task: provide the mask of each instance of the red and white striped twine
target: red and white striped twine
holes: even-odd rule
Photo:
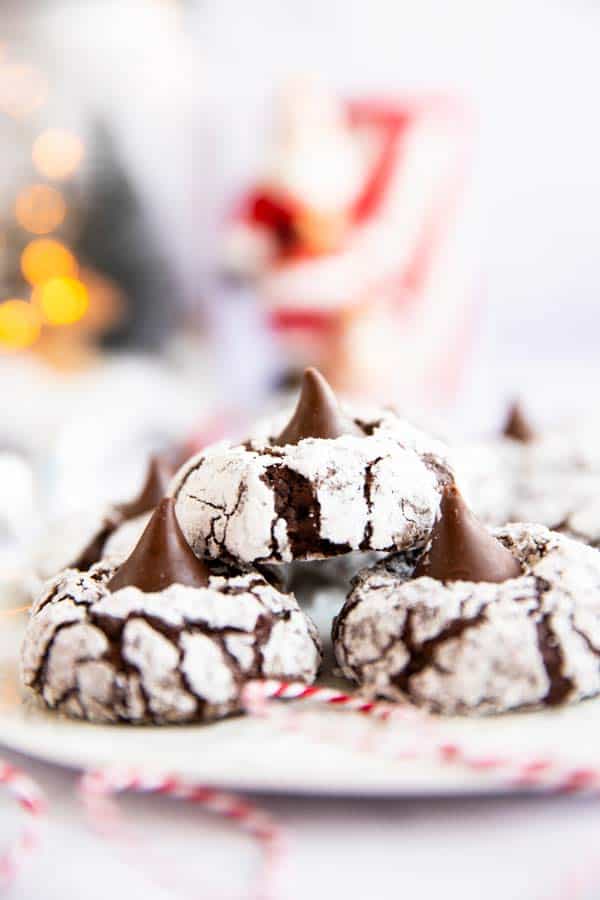
[[[429,726],[418,730],[421,742],[418,748],[418,756],[429,756],[444,764],[461,766],[479,773],[498,773],[512,788],[549,790],[558,793],[600,793],[600,768],[571,766],[549,756],[513,756],[502,753],[494,754],[471,750],[467,745],[444,739],[440,732],[440,724],[437,718],[408,705],[371,701],[357,694],[347,693],[325,687],[268,679],[249,682],[242,693],[242,704],[246,712],[255,715],[266,715],[270,700],[297,700],[355,711],[384,723]],[[372,741],[368,745],[370,749],[376,749],[377,744]],[[366,746],[361,740],[360,750]]]
[[[0,857],[0,888],[5,889],[13,880],[19,871],[26,857],[38,846],[39,840],[38,828],[40,820],[45,812],[46,805],[41,791],[33,780],[22,771],[3,761],[0,761],[0,783],[6,786],[28,817],[28,822],[12,845]]]
[[[335,689],[298,682],[286,682],[274,679],[248,681],[242,692],[242,705],[246,712],[257,715],[266,713],[268,701],[277,699],[282,700],[308,700],[318,703],[348,709],[384,721],[392,718],[407,721],[424,720],[425,714],[410,705],[384,703],[369,700],[357,694],[349,694]]]
[[[106,805],[109,798],[116,794],[127,791],[156,794],[186,801],[197,805],[235,823],[257,841],[262,853],[262,866],[255,890],[250,895],[257,900],[270,900],[275,897],[280,872],[285,856],[285,843],[282,829],[267,812],[258,808],[244,798],[208,787],[192,783],[175,775],[161,775],[137,769],[111,767],[85,772],[80,781],[80,791],[93,825],[108,836],[115,836],[115,827],[118,823],[118,814],[114,805]]]

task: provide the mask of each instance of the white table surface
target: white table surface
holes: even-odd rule
[[[443,896],[449,900],[589,900],[600,897],[600,860],[598,856],[600,802],[583,798],[516,798],[445,800],[342,800],[265,796],[254,799],[277,819],[289,837],[289,851],[280,894],[281,900],[297,900],[304,897],[385,900],[416,896],[421,900]],[[49,809],[41,846],[29,860],[8,894],[12,900],[100,900],[143,896],[145,900],[163,900],[168,897],[201,898],[205,900],[251,897],[260,856],[254,841],[231,826],[197,809],[162,798],[132,798],[119,801],[139,838],[137,853],[118,848],[89,830],[75,792],[77,775],[0,749],[0,756],[31,773],[47,794]],[[512,361],[510,375],[503,382],[495,340],[494,316],[487,314],[482,325],[479,345],[463,383],[460,407],[469,426],[483,421],[489,427],[503,412],[503,402],[514,386],[527,384],[527,400],[542,419],[553,419],[552,413],[588,408],[599,370],[594,358],[560,360],[561,380],[553,378],[553,391],[546,390],[556,361],[536,360],[537,378],[531,379],[531,363]],[[20,819],[13,803],[0,794],[0,840],[7,841],[16,831]],[[161,858],[177,869],[176,888],[156,883]]]
[[[593,115],[597,53],[595,4],[546,4],[544,29],[537,29],[538,4],[496,4],[486,27],[465,27],[465,14],[487,16],[488,6],[461,3],[463,13],[431,32],[431,4],[422,4],[422,22],[392,28],[365,3],[359,28],[351,15],[346,16],[356,35],[349,52],[339,54],[354,75],[338,79],[352,88],[354,78],[365,82],[365,47],[375,45],[367,80],[376,85],[399,70],[407,83],[448,84],[473,92],[483,111],[481,168],[488,227],[484,264],[488,302],[474,372],[463,384],[461,406],[466,423],[490,427],[500,417],[506,397],[523,392],[532,410],[542,418],[597,402],[597,212],[600,190],[597,161],[600,131]],[[289,835],[289,857],[280,898],[341,898],[345,900],[457,898],[464,900],[586,900],[600,897],[600,802],[578,798],[372,801],[262,797],[255,800],[277,818]],[[48,796],[49,812],[40,849],[29,860],[8,895],[12,900],[102,900],[135,897],[154,900],[175,896],[201,898],[246,897],[259,860],[255,844],[232,827],[197,809],[160,798],[138,798],[120,801],[142,842],[134,862],[87,829],[75,792],[77,775],[0,749],[0,755],[33,775]],[[223,34],[236,57],[235,78],[245,83],[255,68],[261,77],[278,67],[289,69],[289,44],[270,40],[265,9],[287,15],[283,4],[263,3],[262,16],[248,5],[245,27],[254,23],[254,38],[231,42],[228,15],[241,16],[241,6],[226,14],[226,4],[208,4],[212,17],[223,16],[205,33],[216,57],[222,53]],[[292,57],[305,65],[331,57],[331,28],[315,27],[307,9],[304,17],[290,7],[302,33],[308,32],[311,55],[305,56],[306,34]],[[181,892],[161,888],[149,877],[158,854],[179,870]],[[18,827],[19,813],[0,792],[0,841],[8,840]],[[363,37],[363,24],[389,40],[389,53]],[[135,148],[160,155],[162,144],[140,139],[136,131]],[[538,357],[537,378],[530,378],[532,343]],[[244,116],[235,116],[236,127],[252,133]],[[130,103],[126,103],[127,122],[139,127]],[[190,253],[197,255],[197,229],[187,229],[193,236]],[[557,359],[571,356],[567,378]],[[264,38],[258,67],[255,35]],[[405,4],[388,4],[389,8],[405,16]],[[314,49],[315,34],[321,35],[321,49]],[[577,165],[563,166],[564,159],[577,160]],[[180,233],[172,241],[183,246]],[[249,54],[250,65],[238,54]]]
[[[600,863],[597,852],[600,823],[600,804],[585,798],[524,798],[404,801],[328,800],[265,796],[252,798],[279,821],[288,835],[287,861],[279,895],[286,900],[309,897],[382,898],[442,896],[464,900],[588,900],[600,896]],[[259,859],[256,847],[249,838],[204,811],[162,798],[126,798],[119,803],[136,838],[136,850],[120,848],[88,829],[75,792],[77,775],[3,751],[1,756],[28,771],[45,791],[50,805],[40,848],[31,856],[8,894],[12,900],[101,900],[142,896],[147,900],[162,900],[167,897],[212,898],[250,897]],[[0,833],[4,841],[14,834],[19,818],[7,800],[0,805]],[[170,888],[157,884],[162,860],[179,873]]]
[[[443,895],[448,900],[587,900],[600,897],[600,860],[598,856],[600,802],[583,798],[515,798],[444,800],[342,800],[264,796],[253,799],[277,819],[288,835],[289,851],[280,893],[281,900],[324,897],[362,900],[413,897],[425,900]],[[207,813],[163,798],[122,799],[119,803],[139,840],[136,852],[117,847],[89,830],[75,792],[77,775],[0,749],[1,757],[24,768],[46,792],[49,808],[41,846],[29,860],[7,895],[13,900],[100,900],[143,896],[145,900],[163,900],[168,897],[201,898],[205,900],[251,897],[260,856],[252,839]],[[491,364],[494,330],[487,320],[471,371],[463,386],[462,407],[471,425],[486,413],[491,420],[502,410],[501,391],[489,391],[490,384],[498,386],[497,367]],[[551,405],[566,411],[574,397],[583,408],[590,398],[573,390],[585,384],[580,375],[585,368],[587,391],[596,381],[597,365],[589,358],[563,367],[561,381],[548,398],[544,378],[520,380],[531,369],[511,370],[512,384],[527,383],[530,405],[545,418]],[[20,819],[13,803],[0,794],[0,840],[7,841],[16,831]],[[162,870],[161,859],[177,870],[176,885],[162,886],[155,879]],[[547,373],[553,363],[538,362],[538,370]]]

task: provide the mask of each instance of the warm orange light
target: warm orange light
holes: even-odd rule
[[[98,335],[108,330],[121,321],[125,313],[126,303],[123,293],[118,286],[112,279],[96,270],[81,267],[79,277],[88,289],[89,301],[89,307],[82,325],[88,333]]]
[[[39,306],[46,320],[53,325],[69,325],[79,321],[86,313],[89,303],[89,297],[87,288],[80,280],[70,277],[57,277],[49,280],[35,289],[32,300]]]
[[[60,129],[50,128],[41,133],[33,143],[32,152],[32,160],[38,171],[45,177],[55,179],[64,179],[74,174],[81,163],[84,155],[84,148],[82,140],[74,133]]]
[[[31,604],[27,604],[19,607],[4,609],[0,610],[0,617],[9,617],[18,615],[31,609]]]
[[[50,186],[41,184],[36,184],[24,188],[18,195],[15,205],[15,213],[17,220],[22,227],[35,234],[48,234],[62,223],[66,214],[66,204],[60,192]]]
[[[77,276],[77,263],[72,253],[62,244],[55,240],[47,238],[38,238],[29,242],[21,254],[21,268],[23,275],[28,282],[34,286],[42,283],[54,277]]]
[[[39,336],[41,328],[41,323],[39,314],[35,307],[23,299],[9,299],[0,304],[0,346],[4,349],[17,350],[26,348],[35,343]]]
[[[24,118],[39,109],[46,100],[48,89],[47,80],[40,71],[28,65],[7,62],[0,65],[0,111],[15,118]]]

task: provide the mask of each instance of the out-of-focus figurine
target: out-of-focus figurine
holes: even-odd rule
[[[272,328],[280,340],[291,370],[317,363],[338,388],[354,394],[385,394],[440,402],[450,390],[468,335],[472,300],[469,252],[465,253],[462,201],[469,132],[467,115],[461,105],[446,98],[428,96],[395,100],[369,99],[340,102],[309,81],[295,84],[283,94],[274,138],[263,171],[253,188],[243,197],[229,225],[224,244],[225,270],[253,283]]]

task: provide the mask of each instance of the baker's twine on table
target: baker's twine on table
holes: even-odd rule
[[[509,772],[508,783],[518,788],[544,789],[563,794],[587,793],[600,796],[600,769],[565,767],[548,758],[520,758],[475,754],[453,742],[437,742],[432,747],[430,743],[421,746],[426,752],[445,764],[461,765],[481,773],[497,770]],[[359,694],[353,694],[325,687],[269,679],[249,682],[242,693],[242,704],[246,713],[261,716],[267,715],[272,700],[308,701],[334,708],[349,710],[387,724],[401,723],[420,726],[420,734],[430,741],[433,731],[424,727],[435,723],[435,718],[407,704],[393,704],[369,700]],[[594,858],[594,866],[583,872],[572,873],[568,880],[553,900],[585,900],[592,897],[591,890],[597,886],[599,879],[598,866]],[[356,747],[364,751],[366,744],[361,740]],[[421,755],[415,746],[412,754],[402,754],[417,756]]]
[[[6,787],[27,815],[27,822],[18,837],[0,856],[0,889],[5,890],[11,883],[20,870],[25,860],[39,844],[39,824],[44,815],[46,808],[45,800],[41,791],[35,782],[27,775],[19,769],[5,762],[0,760],[0,783]]]
[[[198,806],[234,823],[256,841],[262,854],[262,865],[254,889],[247,894],[255,900],[273,900],[277,896],[281,870],[285,859],[285,838],[282,828],[269,814],[242,797],[195,783],[173,774],[157,774],[138,768],[109,767],[85,772],[80,779],[79,790],[94,828],[109,837],[115,837],[117,828],[121,822],[116,806],[109,801],[114,795],[124,792],[132,792],[159,795],[181,800]]]
[[[334,689],[301,683],[267,679],[248,682],[242,692],[242,706],[247,714],[260,716],[269,715],[269,708],[275,700],[298,701],[353,711],[387,724],[392,729],[395,724],[413,727],[411,751],[400,755],[433,759],[446,765],[455,765],[480,773],[498,773],[504,784],[515,789],[545,790],[565,794],[581,793],[600,794],[600,767],[571,766],[547,755],[513,755],[489,752],[483,753],[470,749],[467,744],[445,739],[441,731],[438,718],[407,704],[396,704],[370,700],[357,693],[347,693]],[[356,749],[377,751],[377,741],[372,738],[366,746],[364,740],[350,744]],[[337,734],[336,743],[341,739]]]

